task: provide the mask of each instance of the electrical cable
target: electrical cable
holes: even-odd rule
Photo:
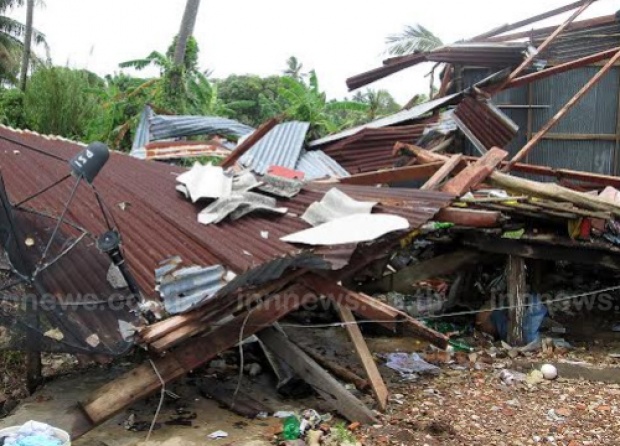
[[[153,419],[151,424],[146,438],[146,442],[148,443],[154,429],[165,399],[166,391],[166,383],[162,377],[153,360],[149,358],[149,361],[155,373],[160,381],[161,385],[161,391],[159,403]]]
[[[47,152],[43,150],[28,144],[19,141],[3,135],[0,135],[0,139],[7,141],[20,146],[28,150],[30,150],[47,157],[61,161],[64,163],[68,163],[70,161],[61,157]]]
[[[13,205],[16,208],[37,197],[50,190],[60,184],[66,180],[70,177],[71,177],[71,174],[67,174],[67,175],[63,177],[55,182],[39,191],[32,195]]]

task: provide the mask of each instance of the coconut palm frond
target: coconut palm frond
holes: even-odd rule
[[[443,45],[442,40],[420,24],[412,26],[407,26],[402,33],[392,35],[387,37],[386,42],[388,44],[387,53],[392,55],[399,56],[410,54],[417,52],[426,52],[437,48]]]

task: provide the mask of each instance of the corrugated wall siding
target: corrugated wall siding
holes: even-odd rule
[[[570,134],[615,135],[617,131],[620,87],[620,68],[614,68],[551,130],[549,134]],[[545,139],[532,149],[526,162],[560,168],[565,168],[607,174],[620,174],[619,158],[615,141],[599,140],[555,140]],[[545,107],[532,109],[532,129],[534,133],[556,114],[590,79],[598,71],[599,67],[585,67],[535,82],[529,86],[525,86],[503,92],[493,99],[496,104],[528,105],[528,88],[531,88],[532,105]],[[518,136],[508,147],[509,153],[514,154],[527,142],[528,109],[501,108],[520,128]],[[491,74],[488,69],[468,69],[463,72],[464,86],[470,86]],[[475,154],[473,147],[467,147],[465,151]]]

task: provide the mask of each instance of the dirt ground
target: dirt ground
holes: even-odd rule
[[[567,351],[560,349],[511,358],[505,351],[498,350],[491,356],[483,349],[474,356],[462,354],[449,358],[441,354],[431,354],[428,358],[440,364],[441,372],[438,376],[421,376],[412,382],[404,382],[398,374],[382,365],[380,369],[391,391],[391,400],[387,414],[378,415],[381,423],[354,431],[363,445],[528,445],[543,444],[563,446],[602,445],[620,445],[620,334],[593,329],[601,322],[593,320],[580,324],[571,337],[567,337],[575,348]],[[162,428],[157,430],[150,444],[201,444],[227,445],[272,444],[279,421],[272,418],[265,420],[247,420],[233,414],[197,394],[192,387],[174,386],[174,392],[186,396],[197,416],[190,427],[165,425],[170,416],[167,407],[161,415]],[[361,368],[342,328],[315,330],[291,329],[289,334],[294,338],[302,338],[325,355],[361,374]],[[151,420],[158,398],[153,397],[90,434],[98,446],[122,446],[143,444],[144,432],[127,432],[122,425],[129,413],[138,413],[143,421]],[[427,345],[414,339],[388,337],[369,332],[367,338],[369,346],[381,364],[380,355],[396,351],[420,353],[429,350]],[[71,374],[56,381],[72,389],[71,378],[79,382],[85,376],[95,373],[103,384],[107,380],[105,368],[80,371],[73,359],[56,355],[47,357],[46,374],[66,374],[67,370],[74,370]],[[534,365],[550,361],[559,365],[559,379],[531,384],[521,381],[507,386],[500,377],[502,369],[528,373]],[[58,410],[51,407],[49,384],[18,408],[19,419]],[[279,408],[315,408],[320,411],[326,411],[325,403],[313,398],[300,401],[280,400],[273,405]],[[14,392],[21,392],[19,370],[12,365],[3,367],[5,383],[17,383]],[[227,430],[231,434],[229,439],[211,440],[206,435],[217,429]],[[77,394],[67,400],[67,405],[84,396]],[[366,395],[363,400],[372,406],[372,396]],[[260,389],[272,388],[265,383]]]

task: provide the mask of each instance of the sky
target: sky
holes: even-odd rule
[[[322,89],[326,91],[329,98],[343,98],[348,94],[345,82],[346,78],[381,65],[384,55],[386,36],[400,32],[405,25],[422,24],[448,43],[474,36],[492,29],[566,4],[571,0],[431,0],[316,0],[303,2],[287,0],[227,0],[215,2],[202,0],[194,34],[200,46],[200,68],[212,70],[215,78],[222,78],[232,74],[255,74],[263,76],[282,73],[287,57],[294,55],[303,63],[304,69],[316,69]],[[45,33],[50,46],[53,63],[92,71],[100,75],[121,71],[118,67],[119,62],[144,57],[154,50],[165,52],[179,28],[186,0],[44,0],[44,5],[35,11],[35,27]],[[428,92],[430,64],[422,64],[370,85],[373,88],[387,89],[400,103],[405,103],[415,94]],[[599,0],[579,18],[585,18],[614,13],[619,6],[616,0]],[[9,16],[25,22],[25,8],[11,10]],[[565,14],[536,26],[554,24],[570,14]]]

